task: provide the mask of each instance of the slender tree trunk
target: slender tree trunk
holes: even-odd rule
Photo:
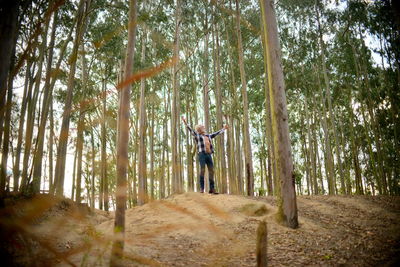
[[[325,92],[325,97],[328,103],[328,109],[330,117],[331,125],[333,132],[336,150],[336,156],[339,172],[341,188],[341,193],[345,193],[345,188],[344,177],[341,159],[340,157],[341,153],[341,149],[339,144],[337,132],[335,122],[335,114],[333,110],[331,98],[330,87],[330,81],[328,76],[328,72],[326,66],[325,49],[325,45],[322,36],[323,36],[320,23],[319,16],[319,9],[320,8],[316,7],[317,20],[319,36],[319,40],[321,52],[321,56],[323,72],[325,84],[326,94]],[[335,194],[337,190],[336,187],[336,176],[333,171],[332,175],[333,177],[333,187]],[[332,159],[333,168],[334,170],[334,164]]]
[[[81,192],[82,170],[82,166],[83,148],[83,144],[84,140],[83,140],[84,120],[84,116],[80,110],[79,121],[78,120],[77,142],[77,154],[78,152],[77,161],[77,169],[76,190],[76,201],[77,203],[81,203]]]
[[[329,194],[335,194],[336,183],[334,171],[334,161],[332,155],[331,144],[329,135],[328,124],[326,116],[326,112],[325,99],[320,82],[320,80],[318,75],[317,73],[318,81],[318,85],[320,93],[320,104],[322,107],[322,115],[320,116],[322,119],[322,125],[324,134],[325,146],[324,152],[325,158],[326,168],[325,168],[328,184],[328,190]]]
[[[39,52],[38,65],[38,70],[35,77],[35,85],[33,95],[31,100],[28,105],[28,111],[26,131],[25,140],[25,146],[23,162],[23,166],[21,188],[22,191],[26,191],[29,180],[28,174],[29,160],[31,155],[34,127],[35,114],[36,110],[36,106],[38,99],[40,87],[45,50],[47,43],[47,37],[48,23],[46,23],[44,32],[42,36],[42,42],[40,46]],[[40,180],[38,184],[36,180],[36,184],[33,188],[39,190]]]
[[[179,133],[178,129],[179,117],[179,107],[180,103],[179,98],[179,66],[177,62],[173,67],[172,74],[173,91],[171,128],[172,132],[171,138],[172,150],[172,193],[181,193],[180,186],[180,176],[181,170],[179,154]],[[180,19],[181,13],[180,0],[176,0],[175,23],[174,49],[173,53],[175,58],[178,59],[179,57],[179,53],[181,18]]]
[[[220,61],[219,56],[220,58],[219,45],[219,38],[218,25],[213,26],[213,31],[215,38],[214,54],[216,70],[215,77],[216,86],[215,84],[216,106],[217,128],[222,128],[223,125],[222,102],[221,80],[220,73],[221,72],[220,67]],[[227,181],[225,149],[224,135],[220,135],[218,141],[218,156],[220,164],[221,178],[220,177],[221,183],[221,189],[222,193],[227,193]]]
[[[138,205],[142,205],[148,202],[147,185],[147,161],[146,140],[147,120],[147,116],[145,106],[146,106],[145,101],[145,79],[141,79],[140,87],[139,122],[139,172]],[[147,37],[145,32],[144,34],[142,45],[141,62],[144,65],[145,57],[146,41]]]
[[[150,138],[150,173],[149,171],[150,177],[150,192],[151,200],[154,200],[155,198],[155,194],[154,189],[155,185],[154,180],[154,155],[154,135],[155,135],[154,131],[155,131],[154,127],[155,123],[154,124],[155,118],[155,107],[153,106],[151,110],[151,122],[149,138]]]
[[[102,107],[101,130],[101,173],[99,191],[99,208],[103,210],[103,203],[104,205],[105,210],[108,210],[108,201],[106,201],[105,194],[106,193],[105,186],[107,178],[107,160],[106,147],[107,149],[106,137],[107,133],[106,132],[106,76],[105,74],[102,80],[102,90],[103,94]],[[108,200],[108,195],[107,198]]]
[[[240,26],[240,19],[239,2],[240,1],[236,0],[236,29],[238,40],[239,67],[241,80],[241,84],[243,104],[243,126],[244,130],[243,133],[244,137],[245,167],[245,172],[247,187],[247,196],[254,196],[254,177],[253,170],[252,153],[250,136],[249,115],[248,109],[247,90],[247,84],[245,71],[244,66],[244,55],[242,41]]]
[[[115,239],[113,243],[110,262],[110,266],[123,266],[122,262],[124,245],[125,219],[126,199],[126,193],[127,189],[126,182],[128,159],[129,127],[130,91],[131,87],[130,84],[122,88],[118,112],[119,124],[117,135],[117,177],[116,200],[116,206],[114,230],[115,234]],[[124,73],[124,80],[128,79],[132,73],[134,57],[134,51],[136,35],[136,0],[130,0],[128,35],[128,42],[126,51]]]
[[[72,104],[72,100],[74,85],[76,66],[76,61],[78,54],[78,49],[82,38],[85,31],[84,26],[86,24],[84,21],[88,16],[84,16],[85,10],[85,3],[86,5],[86,11],[87,13],[90,4],[90,0],[80,0],[77,15],[78,16],[74,42],[72,51],[70,59],[71,63],[70,71],[68,76],[67,91],[61,128],[59,136],[59,142],[57,152],[57,158],[55,172],[55,193],[59,196],[63,196],[64,186],[65,168],[67,148],[68,141],[69,135],[69,128]]]
[[[50,115],[49,113],[50,119],[49,139],[49,192],[51,192],[53,188],[53,176],[54,172],[53,163],[53,152],[54,132],[54,121],[53,108],[53,104],[51,101],[50,106]]]
[[[91,137],[92,159],[91,174],[91,178],[90,183],[91,181],[90,191],[91,199],[90,204],[90,206],[93,210],[95,207],[95,177],[96,179],[95,170],[96,169],[95,162],[96,153],[95,148],[95,144],[93,131],[91,131]]]
[[[237,119],[235,124],[236,126],[235,133],[236,145],[236,161],[238,169],[237,174],[236,181],[237,179],[237,188],[238,188],[237,192],[238,194],[242,194],[244,193],[243,178],[243,173],[242,154],[242,147],[240,141],[240,121],[241,120]]]
[[[26,68],[24,88],[24,92],[21,107],[20,117],[18,132],[18,138],[17,145],[15,153],[15,162],[13,167],[14,185],[14,189],[13,187],[14,192],[17,192],[19,187],[20,169],[20,160],[22,144],[23,137],[23,133],[25,122],[25,118],[27,105],[30,98],[32,85],[31,70],[32,64],[31,60],[28,60]]]
[[[77,198],[75,198],[76,192],[75,194],[76,186],[76,180],[77,164],[78,153],[78,149],[77,146],[75,151],[74,158],[73,168],[72,181],[72,190],[71,199],[73,200]]]
[[[309,108],[308,99],[306,95],[305,97],[305,111],[307,130],[307,135],[308,143],[309,155],[311,166],[310,174],[313,187],[312,186],[312,190],[313,194],[317,195],[318,193],[318,187],[316,171],[316,161],[313,143],[311,132],[311,124],[309,112]]]
[[[265,39],[268,71],[268,77],[271,101],[271,106],[272,124],[277,165],[277,172],[280,182],[280,198],[278,202],[279,215],[289,228],[298,228],[297,206],[295,190],[292,158],[288,122],[288,115],[286,105],[285,87],[281,62],[280,53],[281,53],[274,7],[272,0],[265,0],[261,2],[261,9],[264,26],[264,33]]]
[[[44,89],[42,108],[42,114],[40,120],[40,125],[38,131],[36,151],[33,162],[33,182],[34,192],[38,193],[39,192],[42,173],[42,167],[43,153],[45,133],[46,126],[48,118],[48,113],[50,104],[52,97],[52,92],[54,86],[50,87],[50,80],[52,72],[53,51],[54,47],[55,39],[55,32],[58,21],[57,18],[58,11],[56,10],[54,14],[50,43],[48,47],[49,53],[47,58],[47,62],[46,75]]]

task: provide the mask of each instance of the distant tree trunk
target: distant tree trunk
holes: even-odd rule
[[[326,114],[325,98],[323,93],[318,74],[317,73],[318,81],[318,85],[320,93],[320,104],[322,107],[322,115],[320,116],[322,119],[322,124],[324,135],[325,147],[326,148],[322,150],[326,152],[324,154],[325,158],[325,162],[326,166],[325,170],[327,178],[328,186],[328,193],[331,194],[335,194],[336,192],[336,183],[334,171],[334,162],[332,154],[330,138],[329,133],[328,124]]]
[[[109,207],[108,183],[107,168],[107,136],[106,119],[107,113],[106,115],[107,110],[106,91],[106,74],[104,74],[102,84],[103,90],[102,88],[103,94],[102,109],[101,132],[101,171],[100,194],[99,201],[101,210],[104,206],[104,210],[108,211]]]
[[[125,219],[126,199],[126,190],[127,192],[126,182],[128,159],[129,128],[130,90],[132,85],[128,84],[121,90],[120,94],[121,94],[118,113],[119,125],[117,135],[117,176],[116,201],[115,222],[114,227],[115,239],[113,243],[110,262],[110,266],[121,266],[122,262],[124,245]],[[129,16],[128,37],[128,42],[126,51],[124,73],[124,80],[128,79],[132,73],[134,57],[134,51],[136,36],[136,0],[130,0]]]
[[[239,194],[243,194],[244,192],[243,179],[243,173],[242,154],[242,147],[240,141],[240,120],[239,118],[235,120],[233,120],[236,127],[235,130],[235,137],[236,155],[237,171],[236,176],[237,174],[236,181],[238,190],[237,193]]]
[[[193,167],[193,159],[191,153],[191,141],[192,137],[190,133],[186,133],[186,152],[187,158],[186,156],[187,172],[187,191],[192,192],[194,191]],[[187,121],[188,119],[190,125],[192,125],[191,121],[192,121],[190,110],[190,105],[189,94],[187,94],[186,101],[186,113]],[[189,74],[193,77],[193,73]]]
[[[336,156],[339,172],[341,188],[341,193],[345,193],[345,188],[344,177],[341,159],[340,157],[341,153],[341,149],[339,143],[338,138],[335,121],[335,114],[332,105],[330,89],[330,83],[328,75],[328,71],[326,67],[325,50],[325,45],[322,36],[323,36],[320,23],[319,16],[319,10],[320,9],[316,8],[317,20],[319,36],[319,40],[321,53],[321,57],[325,86],[326,91],[325,92],[325,97],[328,103],[328,108],[330,119],[331,125],[333,132],[336,150]],[[334,164],[332,159],[333,169],[332,175],[333,179],[333,188],[331,188],[330,194],[334,194],[337,193],[336,184],[336,176],[334,172]]]
[[[50,115],[49,113],[50,119],[49,139],[49,193],[52,189],[53,187],[53,176],[54,172],[53,163],[53,152],[54,132],[54,121],[53,108],[53,104],[51,101],[50,106]]]
[[[77,198],[75,198],[76,192],[76,180],[77,162],[78,152],[78,148],[76,147],[74,155],[73,169],[72,180],[72,190],[71,199],[73,200]]]
[[[298,228],[297,206],[294,181],[293,167],[288,122],[288,115],[286,105],[285,87],[280,55],[281,51],[279,41],[274,7],[272,0],[265,0],[261,2],[261,10],[263,19],[266,50],[269,82],[269,86],[271,101],[271,110],[274,141],[277,165],[277,172],[280,182],[280,190],[281,194],[278,203],[279,214],[288,227],[293,228]]]
[[[230,86],[230,93],[232,101],[232,106],[229,117],[230,121],[231,129],[228,133],[229,138],[228,139],[228,144],[230,147],[228,155],[228,159],[230,157],[232,169],[230,171],[230,194],[242,194],[242,183],[240,182],[242,173],[242,163],[240,159],[241,152],[240,139],[240,129],[236,125],[236,117],[239,121],[240,116],[236,108],[239,104],[234,68],[234,64],[237,64],[233,57],[233,52],[234,42],[229,40],[232,39],[228,32],[234,32],[234,26],[235,21],[232,16],[232,21],[228,22],[225,19],[225,28],[230,30],[225,30],[226,38],[230,44],[227,49],[228,51],[229,66],[230,78],[231,81]],[[229,3],[232,10],[232,1],[230,0]]]
[[[173,66],[172,75],[173,91],[171,128],[172,132],[171,138],[172,150],[172,193],[181,193],[180,184],[181,170],[180,166],[179,149],[179,133],[178,129],[179,117],[179,108],[180,104],[179,97],[179,64],[177,63]],[[173,54],[178,61],[179,57],[179,53],[181,18],[180,19],[181,13],[180,0],[176,0],[175,23],[174,49]]]
[[[45,134],[46,125],[48,120],[48,114],[50,103],[52,99],[52,93],[54,84],[50,85],[50,80],[52,72],[53,51],[55,42],[55,32],[58,21],[57,18],[58,11],[56,10],[54,13],[51,36],[50,42],[48,47],[49,53],[47,59],[46,75],[44,89],[42,108],[42,112],[40,120],[40,125],[38,128],[38,133],[37,140],[36,151],[33,162],[33,184],[34,192],[38,193],[40,189],[40,185],[42,173],[42,168],[43,154]]]
[[[218,25],[214,25],[213,29],[214,41],[215,45],[214,46],[214,55],[216,71],[215,76],[215,82],[216,82],[215,86],[216,106],[217,128],[223,128],[223,119],[222,108],[223,104],[222,101],[221,80],[220,74],[221,70],[220,69],[220,65],[219,38]],[[221,174],[221,193],[227,193],[227,180],[225,151],[224,140],[224,135],[220,135],[218,141],[218,156],[220,165],[219,169]]]
[[[55,193],[59,196],[63,196],[64,186],[65,168],[67,148],[69,133],[69,128],[72,104],[72,100],[74,85],[76,66],[76,61],[78,54],[78,49],[82,38],[85,31],[84,26],[87,24],[83,21],[88,18],[85,15],[84,17],[85,9],[87,13],[90,4],[90,0],[80,0],[78,9],[77,14],[77,22],[73,47],[70,59],[70,71],[68,76],[67,91],[65,102],[63,115],[61,128],[59,136],[59,142],[57,152],[57,158],[55,172]],[[86,3],[86,9],[84,8]]]
[[[245,172],[247,187],[247,196],[254,196],[254,177],[253,170],[252,153],[250,136],[249,115],[248,109],[247,88],[247,84],[245,71],[244,66],[244,55],[242,41],[240,26],[240,19],[239,2],[240,1],[236,0],[236,29],[238,40],[239,67],[241,80],[242,84],[241,84],[243,104],[243,126],[244,130],[243,133],[244,137],[245,167]]]
[[[22,175],[21,190],[25,191],[29,182],[28,172],[29,164],[29,160],[32,152],[32,148],[33,136],[35,120],[36,106],[38,99],[39,94],[42,75],[42,71],[45,51],[47,43],[48,20],[44,31],[42,35],[42,42],[39,49],[38,64],[38,70],[35,77],[35,83],[33,95],[28,105],[27,124],[26,128],[25,143],[25,147],[23,161],[23,168]],[[35,181],[36,185],[33,186],[39,191],[40,182]]]
[[[138,205],[142,205],[148,202],[147,187],[147,160],[146,141],[147,119],[145,99],[145,89],[146,83],[145,79],[141,79],[140,84],[139,122],[139,173],[138,180],[139,184],[138,191]],[[144,65],[145,57],[146,41],[147,37],[145,32],[144,34],[142,45],[141,62]]]
[[[237,194],[236,172],[235,151],[234,143],[235,141],[234,135],[235,129],[234,127],[232,115],[229,116],[224,119],[229,122],[229,124],[231,127],[229,131],[228,130],[227,155],[228,162],[229,178],[229,193],[232,194]]]
[[[307,134],[308,146],[310,158],[311,169],[310,174],[313,187],[312,188],[312,193],[316,195],[318,194],[318,187],[316,171],[316,164],[315,155],[312,137],[311,132],[311,128],[310,124],[311,124],[309,112],[309,105],[307,96],[305,96],[305,113],[307,129]]]
[[[154,105],[151,109],[151,123],[149,136],[150,140],[150,173],[149,171],[150,177],[150,192],[151,200],[154,200],[155,198],[155,193],[154,186],[155,188],[154,177],[154,138],[155,132],[154,134],[155,116],[155,108]]]
[[[32,85],[31,70],[32,65],[32,61],[28,59],[27,63],[25,76],[24,89],[23,97],[21,106],[21,110],[19,118],[18,137],[17,146],[15,152],[15,160],[13,168],[14,184],[14,189],[13,187],[14,192],[17,192],[19,187],[20,169],[20,162],[22,146],[23,134],[25,122],[25,118],[27,105],[30,98]]]
[[[320,180],[321,190],[318,190],[322,193],[320,194],[325,194],[325,192],[322,174],[322,170],[320,162],[318,143],[317,135],[316,132],[316,128],[319,124],[318,120],[317,119],[318,112],[314,112],[314,123],[312,128],[312,132],[313,136],[314,144],[313,143],[315,153],[316,163],[316,168],[314,169],[318,170],[318,176]],[[314,111],[319,109],[318,105],[317,107],[317,102],[314,94],[312,97],[312,102],[314,107],[313,109]],[[322,145],[322,140],[321,143]]]
[[[168,105],[169,101],[168,92],[164,92],[164,105],[165,111],[163,121],[163,131],[162,160],[162,164],[161,171],[162,171],[160,179],[160,197],[161,199],[165,198],[166,192],[166,188],[165,173],[169,174],[170,172],[166,165],[168,165],[166,161],[168,161],[168,153],[169,155],[168,148]]]
[[[205,35],[204,44],[204,53],[203,74],[203,91],[202,89],[203,94],[203,98],[204,118],[204,125],[208,133],[210,125],[209,110],[209,75],[208,71],[209,71],[208,47],[209,39],[208,18],[207,13],[207,8],[206,10],[204,26]]]
[[[95,161],[96,153],[95,148],[95,144],[93,131],[90,131],[91,137],[92,158],[91,175],[91,187],[90,185],[91,199],[90,206],[93,210],[95,207],[95,169],[96,171]]]
[[[76,190],[76,201],[77,203],[81,203],[81,192],[82,170],[82,166],[83,148],[84,138],[83,140],[84,120],[84,114],[83,116],[82,111],[81,109],[79,116],[77,136],[77,145],[76,143],[78,156],[77,157],[77,169]]]
[[[138,203],[138,194],[137,196],[138,188],[137,189],[138,181],[138,175],[137,171],[138,157],[138,147],[139,137],[139,133],[137,130],[134,134],[135,139],[134,146],[134,154],[132,167],[133,171],[133,189],[132,187],[133,193],[133,203],[135,207]],[[138,118],[139,116],[139,111],[138,113],[139,108],[139,104],[138,102],[135,106],[137,117]],[[135,129],[138,129],[138,120],[139,119],[135,119]]]

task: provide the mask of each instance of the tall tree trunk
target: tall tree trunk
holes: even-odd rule
[[[331,145],[328,127],[328,124],[326,116],[326,112],[325,99],[320,82],[319,76],[317,73],[318,81],[318,85],[320,93],[320,104],[322,107],[322,115],[320,116],[322,119],[322,125],[324,134],[325,148],[323,151],[325,151],[324,155],[325,157],[325,162],[326,166],[325,170],[327,178],[328,186],[328,190],[329,194],[335,194],[336,192],[336,183],[334,171],[334,160],[332,154]]]
[[[76,192],[76,180],[77,164],[78,152],[78,148],[76,147],[74,155],[73,169],[72,180],[72,190],[71,199],[74,200],[75,198]]]
[[[138,181],[139,186],[138,191],[138,205],[142,205],[148,202],[147,187],[147,163],[146,140],[147,120],[145,98],[145,79],[141,79],[140,88],[139,120],[139,172]],[[145,58],[146,41],[147,37],[145,32],[144,34],[142,45],[141,58],[141,63],[144,64]]]
[[[222,103],[222,93],[221,89],[220,64],[219,39],[218,24],[213,26],[214,44],[214,55],[216,71],[215,76],[215,82],[216,82],[215,86],[216,106],[217,128],[222,128],[223,124]],[[220,135],[218,141],[218,156],[220,165],[219,169],[221,174],[220,181],[221,179],[221,189],[222,193],[227,193],[227,181],[225,149],[224,135]]]
[[[52,190],[53,186],[53,176],[54,172],[53,163],[53,152],[54,132],[54,123],[53,108],[53,104],[51,101],[50,106],[50,115],[49,113],[50,119],[49,139],[49,170],[48,168],[49,174],[49,192]]]
[[[319,184],[320,182],[321,189],[317,189],[319,190],[321,194],[325,194],[325,192],[322,174],[322,169],[320,161],[319,152],[318,142],[317,129],[316,129],[320,124],[320,123],[317,119],[317,117],[320,117],[318,112],[314,112],[314,123],[312,129],[313,141],[314,141],[313,145],[314,147],[316,162],[315,160],[316,165],[315,169],[318,170],[318,175],[316,173],[316,175],[319,179]],[[315,95],[313,94],[312,96],[313,110],[319,110]],[[321,139],[321,143],[322,145],[322,141]]]
[[[103,210],[103,206],[107,212],[109,207],[108,202],[108,190],[107,167],[107,144],[106,115],[107,108],[106,97],[106,75],[105,73],[102,82],[102,90],[103,94],[102,107],[101,132],[101,173],[99,193],[99,208]]]
[[[274,148],[273,143],[273,137],[271,117],[271,112],[270,95],[268,81],[268,76],[266,71],[265,76],[264,82],[265,104],[265,117],[264,117],[266,129],[266,141],[268,148],[268,169],[270,170],[268,176],[268,195],[274,195],[273,188],[277,188],[276,180],[276,165]],[[262,29],[261,34],[261,38],[263,47],[264,65],[265,70],[268,70],[267,64],[266,45],[265,41],[266,41],[265,35],[264,37],[265,32],[263,28],[264,26],[262,22],[262,16],[261,18],[261,25]],[[274,181],[274,183],[271,182]]]
[[[51,36],[50,42],[48,47],[49,53],[47,58],[47,62],[46,75],[44,89],[42,108],[42,112],[40,120],[40,125],[38,131],[36,150],[33,162],[33,186],[34,192],[38,193],[39,192],[42,173],[42,165],[43,153],[45,134],[46,125],[48,118],[48,113],[51,100],[53,87],[50,87],[50,80],[52,72],[53,51],[54,47],[55,39],[55,32],[58,21],[57,18],[58,11],[56,10],[54,13]]]
[[[179,154],[179,133],[178,129],[179,117],[179,107],[180,103],[179,98],[179,64],[177,63],[173,66],[172,75],[173,91],[171,128],[172,132],[171,138],[172,150],[172,193],[181,193],[180,186],[180,174],[181,170]],[[180,0],[176,0],[175,23],[174,49],[173,54],[178,61],[179,57],[179,53],[181,18],[180,19],[181,13]]]
[[[309,113],[309,105],[307,96],[305,96],[305,114],[306,118],[307,132],[308,146],[311,164],[311,169],[310,173],[312,184],[313,185],[312,190],[313,194],[317,195],[318,193],[318,187],[316,171],[316,161],[313,142],[311,132],[311,119]]]
[[[149,136],[150,140],[150,173],[149,171],[150,177],[150,192],[151,200],[154,200],[155,198],[155,193],[154,186],[155,188],[154,178],[154,138],[155,132],[154,134],[155,128],[154,130],[155,120],[155,108],[154,105],[151,109],[151,123]]]
[[[91,140],[92,156],[91,176],[90,194],[91,196],[90,206],[93,210],[95,207],[95,169],[96,171],[95,161],[96,153],[95,148],[95,144],[93,131],[90,132],[91,136]]]
[[[19,118],[18,137],[17,146],[15,152],[15,160],[13,168],[14,184],[14,189],[13,187],[14,192],[17,192],[19,187],[20,169],[20,160],[23,136],[23,132],[25,123],[25,118],[27,105],[30,98],[32,86],[33,79],[31,77],[31,73],[32,61],[28,60],[26,68],[24,87],[24,92],[21,106],[21,110]]]
[[[279,215],[289,228],[298,228],[297,206],[294,181],[293,167],[288,122],[288,117],[286,104],[285,87],[281,62],[280,53],[281,53],[274,7],[272,0],[265,0],[261,2],[261,9],[264,26],[264,33],[265,39],[268,71],[268,77],[271,101],[271,106],[272,124],[277,165],[277,175],[280,181],[280,198],[278,202]]]
[[[237,167],[238,167],[236,181],[238,190],[237,191],[238,194],[243,194],[244,192],[243,179],[243,173],[242,154],[242,148],[240,140],[240,120],[239,118],[233,121],[237,122],[234,124],[236,125],[235,132],[236,159]]]
[[[84,114],[83,116],[82,111],[81,109],[79,116],[77,136],[77,145],[76,143],[77,149],[77,155],[78,153],[77,160],[77,167],[76,188],[76,201],[77,203],[81,203],[81,190],[82,172],[83,172],[82,167],[83,147],[84,138],[83,140],[84,121]]]
[[[38,99],[40,88],[45,50],[47,44],[47,40],[48,20],[45,26],[45,29],[42,35],[42,42],[40,46],[39,52],[38,65],[38,70],[35,77],[35,85],[33,95],[28,105],[28,111],[26,131],[25,140],[25,145],[23,161],[23,166],[21,188],[22,191],[26,191],[29,180],[28,173],[29,161],[31,154],[33,137],[36,106]],[[36,182],[36,190],[41,184]]]
[[[328,75],[328,71],[326,67],[325,49],[325,45],[323,40],[323,36],[320,23],[319,14],[319,9],[320,8],[316,7],[317,21],[319,36],[319,40],[321,52],[321,56],[323,72],[326,92],[325,93],[325,97],[328,103],[328,109],[330,117],[331,125],[333,132],[335,144],[336,152],[336,156],[339,172],[341,188],[341,193],[345,193],[345,187],[343,170],[340,156],[341,154],[341,150],[338,138],[335,121],[335,114],[333,110],[331,98],[330,87],[330,83]],[[337,189],[336,188],[336,176],[333,171],[333,186],[332,191],[334,188],[336,194]],[[333,165],[333,159],[332,162]],[[333,167],[334,170],[334,164]],[[334,192],[329,192],[332,193]]]
[[[244,55],[242,41],[240,26],[240,19],[239,2],[240,1],[236,0],[236,30],[238,41],[239,66],[241,81],[241,85],[243,104],[243,127],[245,160],[245,172],[247,187],[247,196],[254,196],[254,177],[253,170],[252,153],[250,136],[249,115],[248,109],[247,88],[247,84],[245,71],[244,66]]]
[[[124,245],[125,219],[126,199],[126,180],[128,160],[129,127],[130,91],[131,87],[130,83],[123,88],[122,87],[118,113],[119,125],[117,136],[117,177],[116,200],[115,222],[114,226],[115,238],[113,243],[110,262],[110,266],[121,266],[122,262]],[[136,0],[130,0],[128,35],[128,42],[126,51],[124,73],[124,80],[128,79],[132,73],[134,57],[134,50],[136,35],[136,4],[137,4]]]
[[[65,102],[61,128],[59,136],[59,142],[57,152],[57,158],[55,172],[55,193],[59,196],[63,195],[64,188],[65,166],[66,161],[67,147],[69,135],[69,128],[72,104],[72,99],[74,86],[74,82],[76,69],[76,60],[77,58],[79,45],[82,39],[83,35],[85,31],[84,27],[86,24],[84,20],[88,18],[84,15],[85,11],[87,12],[90,4],[90,0],[80,0],[78,9],[77,14],[77,22],[73,47],[70,59],[70,71],[68,76],[67,91]]]

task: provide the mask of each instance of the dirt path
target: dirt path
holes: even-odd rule
[[[131,209],[126,212],[126,237],[125,251],[127,255],[126,266],[255,266],[255,234],[259,221],[266,219],[268,226],[268,261],[271,266],[394,266],[399,263],[400,225],[400,197],[302,196],[298,198],[300,228],[295,230],[286,228],[276,223],[275,216],[276,210],[275,199],[271,197],[256,198],[228,195],[213,195],[194,193],[187,193]],[[74,265],[93,266],[108,266],[110,248],[113,237],[113,214],[99,211],[79,215],[54,209],[46,218],[33,225],[30,231],[58,251],[59,255],[56,261],[47,250],[47,255],[52,265],[68,265],[65,260],[59,259],[61,254]]]

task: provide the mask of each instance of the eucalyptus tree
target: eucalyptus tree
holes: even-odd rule
[[[291,148],[288,124],[288,117],[286,105],[285,87],[283,77],[283,73],[280,54],[281,53],[274,7],[273,2],[269,0],[265,0],[260,2],[264,33],[267,65],[268,69],[270,98],[271,98],[271,110],[275,151],[277,164],[277,174],[280,184],[280,192],[278,204],[278,214],[288,227],[294,228],[298,228],[297,206],[294,182],[294,172],[291,152]]]
[[[124,85],[120,93],[118,118],[119,122],[117,137],[117,170],[116,211],[114,229],[116,237],[115,241],[113,243],[110,262],[110,266],[120,266],[123,256],[125,224],[125,216],[127,183],[128,149],[129,138],[130,94],[130,82],[129,84]],[[134,59],[134,50],[136,39],[136,28],[137,8],[137,4],[135,0],[130,1],[129,15],[128,38],[128,42],[126,50],[124,73],[124,82],[132,75],[132,71]]]
[[[246,75],[244,67],[244,54],[242,40],[242,36],[240,26],[240,11],[239,2],[240,1],[236,0],[236,33],[238,40],[238,48],[239,66],[241,82],[241,87],[243,103],[243,128],[245,163],[245,171],[247,194],[249,196],[254,196],[254,182],[253,165],[251,144],[250,133],[249,117],[247,93],[247,86]]]
[[[62,123],[59,136],[59,142],[57,152],[57,158],[55,170],[55,178],[54,182],[55,186],[53,190],[59,196],[63,195],[64,188],[65,166],[68,140],[70,119],[72,106],[72,100],[74,87],[74,83],[76,68],[76,62],[78,51],[78,49],[84,33],[86,24],[85,21],[87,18],[86,14],[89,12],[91,0],[80,0],[78,6],[76,27],[73,48],[71,56],[71,66],[69,72],[68,78],[67,93],[64,108]]]

